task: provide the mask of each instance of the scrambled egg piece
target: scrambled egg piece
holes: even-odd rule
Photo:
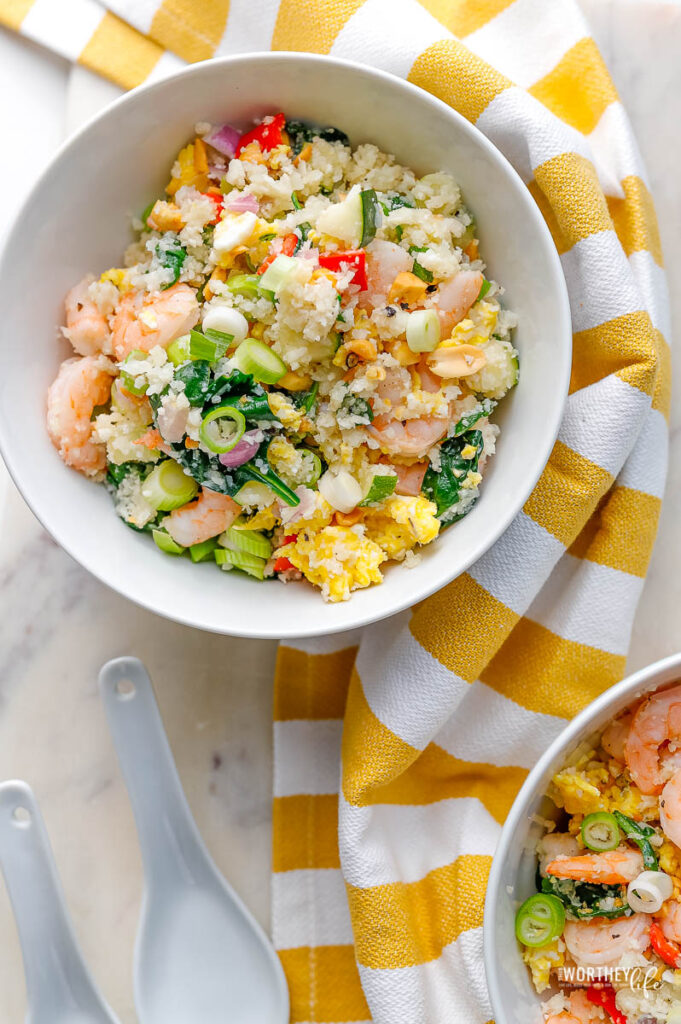
[[[287,513],[282,513],[281,524],[286,535],[296,534],[304,530],[317,531],[330,524],[334,514],[334,510],[319,491],[309,492],[309,496],[304,503]]]
[[[601,792],[597,785],[589,779],[587,773],[570,769],[556,774],[551,781],[550,795],[556,805],[565,809],[568,814],[588,814],[597,810],[602,806]]]
[[[616,779],[605,761],[594,751],[588,751],[577,763],[564,769],[553,777],[548,793],[557,806],[565,809],[568,814],[578,816],[581,825],[581,816],[600,810],[612,811],[618,810],[629,817],[639,820],[658,819],[658,802],[656,797],[645,796],[632,781],[627,771],[620,769],[621,773]],[[578,832],[578,824],[572,820],[568,827],[571,832]]]
[[[678,847],[669,840],[665,839],[658,851],[659,866],[661,870],[669,874],[672,878],[674,886],[674,898],[678,900],[681,896],[681,852]]]
[[[286,483],[293,487],[307,483],[313,478],[315,467],[315,459],[313,453],[295,447],[284,436],[276,436],[271,442],[268,449],[268,460],[276,473],[284,479]]]
[[[239,521],[233,524],[236,529],[254,530],[258,531],[272,529],[280,522],[274,511],[275,506],[272,505],[260,510],[241,524]]]
[[[523,947],[523,959],[530,969],[534,986],[537,992],[541,993],[550,986],[550,977],[551,971],[555,971],[564,965],[565,960],[563,951],[560,947],[564,945],[560,939],[556,939],[552,942],[539,948]]]
[[[278,549],[275,555],[287,557],[295,567],[299,569],[308,580],[321,588],[323,599],[333,602],[347,600],[352,590],[363,588],[383,580],[378,566],[387,558],[385,552],[373,541],[350,528],[339,526],[325,526],[319,532],[301,531],[295,541]]]
[[[469,312],[468,316],[458,323],[453,329],[450,339],[445,339],[441,344],[445,346],[464,344],[482,344],[488,340],[496,324],[499,310],[497,305],[483,300],[475,303]]]
[[[426,545],[437,537],[441,525],[436,515],[436,506],[424,497],[392,496],[385,501],[379,509],[367,509],[364,520],[366,535],[384,551],[388,558],[400,560],[418,543]]]
[[[125,268],[118,268],[112,267],[101,274],[100,279],[101,283],[109,282],[116,286],[122,292],[130,291],[129,276],[129,271]]]
[[[207,174],[202,168],[201,153],[202,147],[205,160],[205,146],[197,139],[197,145],[190,143],[179,152],[174,166],[173,166],[171,179],[166,188],[167,194],[174,195],[183,186],[193,185],[200,191],[204,191],[208,187],[209,181]]]
[[[301,409],[297,408],[289,398],[277,392],[270,392],[268,395],[268,403],[272,412],[280,421],[283,425],[294,432],[300,429],[304,417],[304,413]]]

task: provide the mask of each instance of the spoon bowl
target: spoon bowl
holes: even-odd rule
[[[135,998],[141,1024],[288,1024],[289,1000],[284,974],[273,947],[253,917],[218,871],[201,838],[184,796],[147,672],[139,659],[127,657],[108,662],[100,672],[100,686],[109,724],[133,808],[144,862],[145,894],[135,953]]]
[[[119,1024],[99,993],[79,950],[65,904],[45,825],[35,796],[26,782],[9,781],[0,785],[0,864],[11,900],[19,934],[26,978],[28,1009],[26,1024]]]

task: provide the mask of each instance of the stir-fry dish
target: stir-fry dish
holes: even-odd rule
[[[675,1024],[681,1021],[681,684],[652,694],[611,722],[597,739],[575,751],[571,764],[554,776],[548,794],[562,814],[559,825],[546,821],[547,830],[537,847],[539,892],[525,901],[517,912],[516,931],[537,992],[554,991],[543,1005],[546,1024],[590,1024],[603,1021],[615,1024]]]
[[[276,113],[244,133],[228,125],[197,124],[195,138],[178,153],[164,194],[132,222],[137,234],[121,265],[84,278],[67,294],[65,335],[75,350],[48,391],[48,433],[66,464],[109,487],[117,514],[133,529],[148,532],[162,552],[285,582],[305,578],[329,601],[345,601],[354,590],[381,582],[384,562],[417,563],[418,549],[471,510],[499,431],[488,417],[518,378],[518,359],[510,337],[516,320],[500,303],[501,287],[485,277],[473,220],[452,177],[439,171],[420,176],[368,143],[353,150],[341,130],[314,127]]]

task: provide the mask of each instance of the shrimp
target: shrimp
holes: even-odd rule
[[[417,496],[421,493],[421,488],[428,465],[428,461],[419,461],[409,465],[400,465],[388,463],[397,475],[397,480],[395,492],[402,495]]]
[[[67,465],[89,476],[96,476],[106,468],[105,446],[92,441],[94,425],[91,419],[94,408],[105,404],[109,399],[112,383],[116,370],[114,364],[103,355],[67,358],[61,365],[57,377],[48,390],[47,407],[47,428],[51,441]]]
[[[681,902],[675,899],[666,902],[664,905],[665,915],[657,918],[658,922],[665,937],[669,940],[674,942],[681,943]]]
[[[61,331],[79,355],[85,356],[110,351],[110,329],[106,318],[89,295],[89,285],[95,280],[93,275],[87,275],[67,293],[65,300],[66,326]]]
[[[541,840],[537,848],[541,875],[546,875],[546,866],[560,857],[572,858],[580,853],[580,848],[576,837],[568,833],[548,833]]]
[[[640,705],[634,716],[624,748],[626,762],[635,783],[645,795],[660,794],[673,769],[678,768],[678,758],[675,764],[670,764],[668,755],[673,752],[677,744],[681,746],[681,684],[672,688],[654,693]]]
[[[617,849],[602,853],[596,853],[570,857],[559,857],[546,865],[546,873],[556,877],[609,885],[628,884],[643,870],[643,858],[639,850],[621,847]]]
[[[650,944],[649,934],[650,920],[649,915],[637,913],[627,918],[623,917],[613,920],[597,918],[587,921],[566,921],[563,933],[563,939],[569,952],[579,966],[610,966],[618,962],[625,953],[643,953]]]
[[[483,274],[478,271],[463,270],[443,282],[434,296],[435,304],[439,317],[442,336],[447,338],[454,328],[466,315],[478,296],[484,280]]]
[[[681,771],[677,771],[663,788],[659,803],[660,809],[659,813],[661,826],[664,833],[676,846],[681,846]]]
[[[184,284],[177,284],[157,295],[147,294],[140,300],[139,294],[129,292],[123,295],[112,318],[112,339],[114,354],[119,361],[124,359],[132,350],[137,349],[147,352],[158,345],[165,348],[176,338],[188,332],[198,321],[200,312],[195,290]]]
[[[376,416],[371,424],[366,428],[368,434],[378,442],[381,450],[391,455],[419,458],[425,455],[431,447],[444,437],[448,428],[450,417],[428,415],[402,420],[392,415],[392,411]],[[384,380],[377,385],[377,396],[391,407],[399,406],[413,387],[412,378],[406,369],[399,367],[389,369]],[[432,375],[419,369],[422,390],[432,392]]]
[[[184,547],[188,547],[214,537],[228,529],[241,512],[241,507],[228,496],[211,491],[204,487],[197,499],[172,512],[163,522],[166,529],[176,543]]]
[[[548,1018],[545,1024],[590,1024],[601,1023],[603,1019],[594,1004],[589,1001],[583,989],[577,989],[569,995],[569,1009]]]
[[[610,722],[601,736],[601,746],[613,759],[623,764],[625,763],[625,744],[629,734],[630,728],[634,715],[634,710],[628,710]]]
[[[412,270],[413,258],[400,246],[394,243],[378,239],[372,242],[366,251],[367,257],[366,262],[368,283],[365,296],[368,304],[373,307],[385,305],[392,283],[399,273]]]

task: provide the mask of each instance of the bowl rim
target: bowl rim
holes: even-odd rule
[[[534,467],[518,497],[500,510],[495,529],[479,539],[460,562],[455,574],[434,574],[434,578],[386,608],[367,609],[338,623],[323,621],[283,633],[275,628],[255,627],[251,630],[217,630],[189,612],[158,610],[153,601],[127,591],[123,584],[110,581],[103,570],[83,564],[74,544],[60,535],[61,531],[52,528],[31,501],[25,497],[20,481],[22,476],[21,459],[15,458],[0,416],[0,453],[14,484],[40,524],[68,555],[110,589],[143,608],[180,624],[224,635],[235,635],[257,639],[305,638],[356,629],[399,613],[428,597],[462,574],[492,547],[519,513],[545,468],[561,425],[569,388],[572,358],[572,328],[570,302],[560,259],[546,222],[529,194],[526,210],[534,229],[546,244],[548,266],[555,283],[559,302],[555,312],[556,357],[558,362],[557,400],[547,420],[547,428],[539,440],[534,455]],[[0,276],[10,257],[10,243],[44,182],[72,146],[113,112],[130,105],[132,110],[139,99],[189,77],[201,76],[225,65],[299,63],[337,68],[348,73],[386,82],[398,95],[415,96],[430,104],[478,144],[486,158],[497,164],[506,176],[527,191],[525,183],[506,157],[478,128],[452,107],[420,87],[387,71],[354,61],[321,54],[292,51],[262,51],[236,54],[195,63],[128,91],[90,118],[61,144],[33,185],[0,239]]]
[[[497,895],[501,884],[503,864],[515,839],[516,828],[526,813],[528,803],[536,797],[540,783],[548,767],[590,722],[608,710],[628,706],[623,698],[648,692],[658,685],[658,678],[671,670],[681,670],[681,651],[643,667],[611,686],[584,708],[556,737],[539,759],[516,796],[502,829],[493,858],[485,898],[483,928],[483,956],[488,990],[496,1024],[512,1024],[506,1013],[498,978],[502,971],[497,965],[495,946],[498,906]]]

